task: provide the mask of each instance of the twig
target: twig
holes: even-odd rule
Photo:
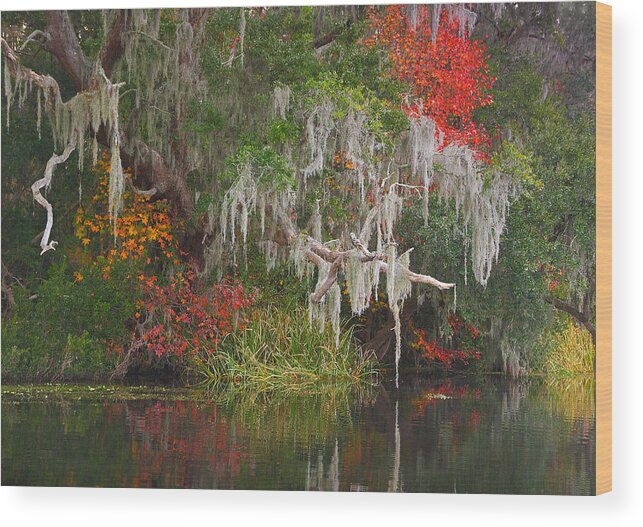
[[[170,47],[165,44],[156,38],[142,31],[131,30],[124,33],[125,35],[136,34],[145,37],[158,45],[171,52],[176,53],[176,49]]]
[[[36,37],[43,37],[45,41],[47,41],[51,38],[50,35],[40,30],[35,30],[30,34],[22,45],[19,50],[21,52],[24,50],[28,43],[32,41],[36,41]]]

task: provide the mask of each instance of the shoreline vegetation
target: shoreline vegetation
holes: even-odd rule
[[[127,388],[142,379],[144,386],[157,388],[162,391],[169,385],[177,389],[210,392],[245,392],[295,394],[312,394],[337,389],[341,391],[377,385],[391,380],[395,373],[390,365],[365,356],[354,336],[354,328],[344,326],[337,341],[330,325],[321,328],[316,324],[309,324],[305,308],[272,307],[253,309],[242,327],[231,332],[222,339],[216,350],[195,352],[182,357],[180,364],[168,365],[161,369],[155,366],[115,378],[120,360],[112,360],[110,369],[101,361],[99,371],[91,370],[91,363],[64,350],[62,356],[67,365],[49,363],[43,372],[31,373],[12,369],[16,364],[15,350],[4,348],[2,355],[2,386],[107,386]],[[555,387],[569,382],[583,385],[593,383],[595,349],[589,333],[575,323],[564,320],[555,330],[541,337],[538,343],[538,362],[519,377],[545,382]],[[477,363],[476,368],[454,369],[435,363],[415,364],[405,363],[400,370],[403,375],[410,372],[432,378],[490,376],[512,377],[500,371],[485,370]],[[77,359],[83,365],[81,369],[70,367]],[[65,374],[65,367],[69,367],[71,373]]]
[[[348,354],[339,357],[331,352],[332,346],[312,356],[299,355],[289,358],[280,350],[270,353],[265,342],[243,354],[238,351],[228,351],[204,358],[195,358],[184,373],[178,375],[168,371],[141,372],[114,379],[113,371],[101,375],[91,374],[81,374],[59,379],[53,379],[14,373],[3,368],[1,387],[22,386],[74,386],[128,388],[140,383],[142,387],[163,390],[168,388],[198,392],[216,391],[241,392],[252,390],[261,392],[304,393],[319,393],[330,387],[374,386],[393,380],[395,373],[391,366],[379,365],[373,360],[365,359],[360,351],[352,346]],[[587,362],[593,360],[594,350],[579,350],[561,360],[560,350],[552,351],[544,367],[529,370],[527,374],[514,378],[500,371],[491,371],[478,368],[474,371],[458,370],[447,370],[433,366],[405,366],[399,370],[402,377],[410,373],[437,379],[451,377],[488,377],[542,381],[554,386],[563,386],[567,383],[594,384],[594,371],[586,369]],[[334,361],[342,364],[340,369],[330,369]],[[246,335],[246,344],[257,339]],[[328,353],[330,361],[324,362],[323,356]],[[245,340],[242,335],[233,340]]]
[[[212,353],[197,355],[188,368],[201,381],[197,383],[212,388],[233,388],[271,391],[277,389],[288,392],[313,392],[322,390],[328,385],[371,384],[377,375],[374,361],[366,357],[355,344],[352,329],[343,330],[337,339],[329,324],[320,329],[308,321],[306,310],[280,311],[270,308],[255,310],[243,329],[230,333],[221,343],[219,349]]]
[[[409,370],[434,376],[503,374],[509,377],[541,377],[556,382],[593,378],[596,302],[595,73],[591,60],[595,45],[594,4],[580,3],[268,7],[251,8],[9,12],[3,16],[0,43],[5,75],[2,103],[7,119],[2,131],[2,382],[60,382],[127,383],[143,375],[157,385],[169,382],[226,392],[320,393],[386,382]]]

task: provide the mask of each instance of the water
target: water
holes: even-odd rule
[[[550,386],[532,382],[432,380],[416,377],[403,379],[399,391],[388,385],[356,394],[334,393],[319,397],[269,398],[246,395],[224,402],[178,400],[169,393],[161,399],[108,400],[52,394],[47,400],[14,400],[2,397],[2,485],[8,485],[358,491],[388,491],[461,493],[594,494],[595,424],[592,386]]]

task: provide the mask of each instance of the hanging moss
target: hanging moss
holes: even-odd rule
[[[477,167],[473,151],[465,146],[448,145],[437,157],[443,166],[438,181],[438,191],[440,196],[446,199],[453,198],[457,212],[461,214],[470,234],[472,265],[474,276],[481,285],[486,285],[493,264],[498,258],[500,247],[500,238],[506,223],[507,214],[511,201],[517,194],[518,188],[510,175],[493,171],[483,175]]]
[[[65,161],[73,149],[78,149],[78,166],[81,171],[84,165],[85,141],[91,135],[93,143],[92,149],[93,158],[97,157],[97,148],[95,136],[100,127],[104,127],[112,147],[112,168],[110,172],[110,190],[109,201],[110,213],[118,214],[121,206],[123,187],[123,173],[120,159],[119,104],[119,84],[113,84],[105,75],[99,63],[94,66],[89,90],[81,92],[66,102],[62,101],[58,84],[53,78],[36,74],[19,64],[10,54],[5,59],[5,80],[4,87],[7,98],[7,124],[9,124],[9,114],[14,103],[20,108],[36,86],[37,116],[37,132],[41,136],[42,104],[52,120],[52,134],[55,149],[64,151],[61,155],[53,154],[45,170],[45,176],[32,185],[34,197],[47,211],[47,225],[41,242],[42,252],[55,247],[55,242],[48,240],[53,222],[53,210],[51,205],[40,193],[40,189],[51,185],[54,166]],[[14,77],[14,85],[11,84],[10,76]]]
[[[291,91],[289,86],[284,85],[282,86],[276,86],[273,93],[273,110],[274,116],[280,119],[286,119],[288,113],[290,108]]]

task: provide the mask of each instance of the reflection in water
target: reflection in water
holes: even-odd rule
[[[226,404],[199,401],[161,400],[87,401],[66,399],[22,402],[2,399],[2,485],[17,485],[316,490],[333,491],[449,492],[594,494],[595,429],[593,387],[582,386],[575,392],[541,384],[499,381],[470,384],[448,380],[436,382],[416,377],[402,382],[400,390],[379,388],[369,395],[283,399],[279,400],[237,398]]]
[[[401,491],[400,472],[400,455],[401,447],[399,423],[399,401],[396,401],[395,408],[395,446],[393,460],[393,467],[392,476],[389,482],[388,489],[389,492],[396,492]]]
[[[338,440],[336,437],[335,442],[335,446],[330,463],[326,472],[324,471],[323,454],[321,449],[317,450],[315,465],[311,464],[312,453],[308,452],[308,465],[306,483],[304,490],[315,490],[340,491],[339,482],[339,447]]]

